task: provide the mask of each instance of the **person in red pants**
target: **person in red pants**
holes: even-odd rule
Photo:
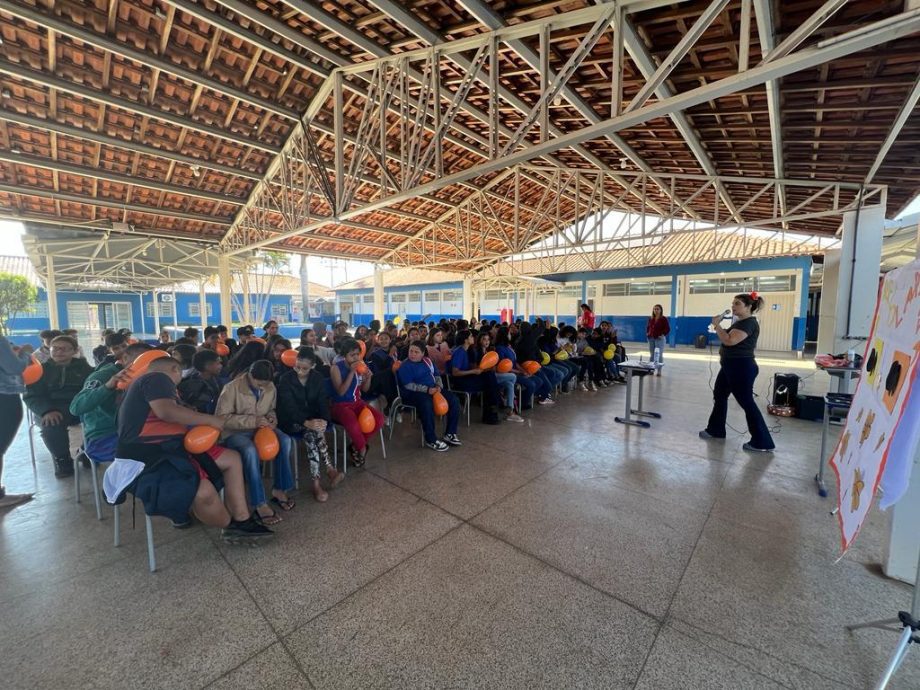
[[[332,419],[343,426],[351,441],[351,458],[354,465],[359,468],[365,464],[369,439],[381,429],[384,423],[383,414],[363,401],[361,397],[361,391],[367,392],[371,385],[372,372],[362,361],[360,348],[356,340],[350,337],[335,340],[335,349],[338,356],[330,368],[330,374],[332,389]],[[362,432],[358,419],[363,409],[370,409],[375,421],[374,429],[368,433]],[[360,368],[364,373],[358,373]]]

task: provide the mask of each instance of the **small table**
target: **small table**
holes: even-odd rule
[[[661,414],[643,410],[643,378],[656,372],[656,367],[653,363],[649,363],[627,360],[617,366],[626,373],[626,400],[624,417],[615,417],[615,422],[646,428],[651,427],[650,423],[632,418],[632,415],[661,419]],[[632,377],[638,377],[638,395],[637,408],[632,409]]]
[[[832,393],[850,394],[850,384],[853,379],[859,379],[861,374],[861,368],[853,366],[845,366],[823,367],[816,365],[820,369],[828,373],[836,382],[836,390],[828,391]]]
[[[824,479],[824,471],[826,463],[826,450],[829,425],[831,417],[838,417],[845,418],[851,408],[852,396],[832,393],[825,396],[821,446],[818,469],[815,479],[818,488],[818,492],[821,497],[827,497],[827,491]]]

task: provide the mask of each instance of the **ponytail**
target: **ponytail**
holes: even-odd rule
[[[755,292],[743,293],[735,295],[735,299],[738,299],[751,309],[752,314],[763,309],[765,304],[764,299]]]

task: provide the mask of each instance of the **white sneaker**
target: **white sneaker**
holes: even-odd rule
[[[506,421],[522,423],[525,421],[522,417],[513,412],[506,417]]]
[[[579,385],[581,391],[587,392],[589,390],[588,385],[583,380]]]
[[[589,390],[593,392],[598,390],[597,387],[593,381],[591,381],[589,386]]]
[[[441,440],[437,440],[434,442],[425,444],[426,447],[437,452],[444,452],[449,449],[449,445]]]
[[[551,398],[545,398],[547,399],[537,401],[537,404],[542,405],[551,405],[555,404],[555,400]]]

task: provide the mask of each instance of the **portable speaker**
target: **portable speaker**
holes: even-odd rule
[[[799,376],[793,373],[774,374],[773,385],[773,395],[772,404],[778,406],[795,406],[798,395],[798,385],[800,380]]]

